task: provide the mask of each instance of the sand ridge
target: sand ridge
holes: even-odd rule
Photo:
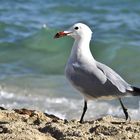
[[[125,122],[125,120],[120,118],[116,118],[111,116],[106,116],[96,120],[86,121],[83,124],[79,123],[79,121],[75,120],[68,121],[66,120],[62,120],[57,117],[39,111],[33,110],[23,109],[19,109],[7,110],[1,107],[0,114],[0,140],[121,140],[131,140],[129,139],[136,140],[140,140],[140,121],[137,121],[131,120],[131,122]]]

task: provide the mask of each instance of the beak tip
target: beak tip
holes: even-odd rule
[[[56,33],[57,34],[53,37],[56,39],[57,38],[63,37],[68,35],[70,33],[61,32],[60,32]]]
[[[60,37],[59,33],[56,33],[54,37],[54,39],[59,38]]]

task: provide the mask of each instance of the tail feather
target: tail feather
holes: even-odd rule
[[[138,87],[134,87],[133,85],[132,89],[133,87],[133,91],[131,91],[131,94],[134,96],[140,96],[140,88]]]

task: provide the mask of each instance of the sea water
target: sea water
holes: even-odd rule
[[[73,39],[67,37],[56,40],[52,37],[59,31],[67,29],[76,22],[83,22],[90,26],[93,32],[93,36],[90,44],[92,53],[97,60],[108,65],[117,72],[132,85],[140,86],[140,7],[140,0],[131,1],[133,0],[119,0],[115,1],[109,0],[93,0],[95,1],[90,0],[86,1],[82,0],[78,1],[71,0],[67,1],[63,0],[54,1],[50,0],[13,0],[15,1],[7,0],[1,0],[0,3],[0,106],[8,108],[27,108],[40,110],[67,119],[79,119],[82,112],[83,104],[83,97],[75,90],[72,87],[66,79],[64,75],[64,68],[68,58],[73,43]],[[118,100],[106,101],[96,101],[89,101],[88,106],[88,110],[86,115],[86,119],[97,118],[109,114],[120,117],[123,117],[123,113]],[[140,119],[140,97],[132,97],[130,98],[123,98],[123,102],[128,108],[131,117],[135,119]]]

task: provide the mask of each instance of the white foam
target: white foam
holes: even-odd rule
[[[68,99],[64,98],[46,98],[46,102],[49,103],[55,103],[59,104],[64,103],[68,103],[69,102]]]
[[[83,100],[70,99],[66,98],[47,98],[46,100],[46,104],[49,111],[50,112],[57,115],[57,117],[69,119],[78,118],[80,117],[83,109],[83,104],[84,106]],[[93,101],[92,102],[88,102],[88,109],[85,116],[85,119],[95,119],[101,116],[103,116],[110,115],[119,117],[123,118],[125,117],[122,109],[120,105],[115,105],[106,101],[107,102],[103,102]],[[132,119],[139,119],[140,117],[140,106],[139,109],[129,108],[128,109],[129,115],[130,115]]]
[[[84,104],[84,101],[79,99],[70,98],[60,97],[56,97],[58,98],[52,97],[44,98],[44,96],[29,96],[22,94],[17,95],[13,93],[9,93],[3,90],[0,91],[1,106],[8,108],[22,108],[24,107],[36,109],[36,108],[47,113],[55,115],[60,118],[63,119],[79,119],[82,113]],[[120,117],[125,117],[121,107],[119,104],[115,104],[111,102],[111,103],[107,101],[89,101],[88,104],[88,109],[84,118],[85,118],[85,120],[91,119],[95,119],[102,116],[110,115]],[[128,108],[128,111],[132,119],[139,119],[140,117],[140,101],[139,103],[139,108],[135,106],[135,109],[132,105],[133,108]],[[6,100],[9,99],[11,100]]]
[[[0,93],[0,97],[2,98],[9,99],[14,97],[14,93],[9,93],[5,91],[1,90]]]

